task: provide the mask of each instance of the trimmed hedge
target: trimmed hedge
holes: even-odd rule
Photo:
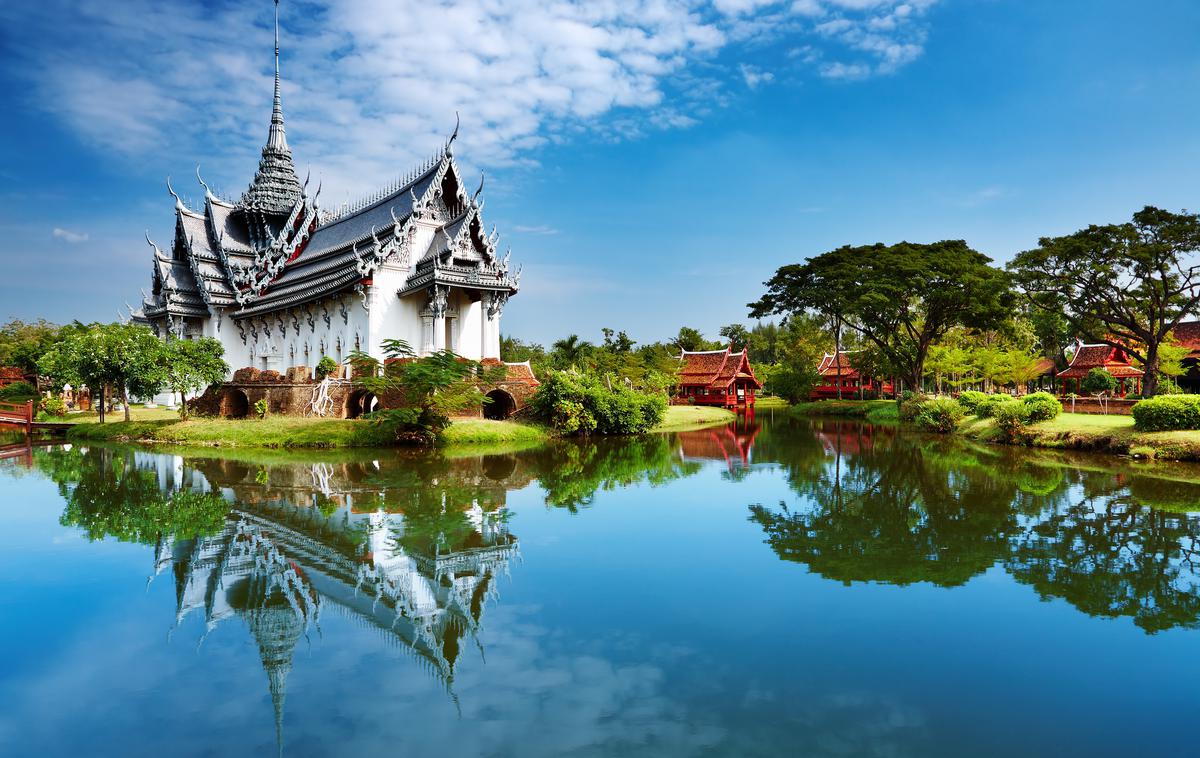
[[[38,390],[31,384],[24,381],[17,381],[0,388],[0,401],[13,402],[21,402],[38,397]]]
[[[666,397],[659,393],[643,393],[618,385],[610,389],[596,377],[556,372],[544,378],[530,401],[530,407],[536,417],[549,424],[561,433],[571,435],[608,434],[634,434],[648,431],[662,420],[667,407]]]
[[[953,399],[947,398],[935,398],[921,404],[919,413],[916,417],[917,424],[925,429],[942,433],[953,432],[966,414],[960,403]]]
[[[1031,407],[1023,403],[1001,403],[994,408],[994,416],[998,428],[1005,439],[1009,442],[1016,442],[1020,440],[1025,430],[1025,426],[1031,419]]]
[[[1131,410],[1135,427],[1138,431],[1159,431],[1200,429],[1200,395],[1164,395],[1142,400],[1136,403]]]
[[[972,414],[976,413],[978,405],[989,397],[987,393],[975,390],[967,390],[960,393],[958,401],[966,411]]]
[[[997,407],[1004,404],[1016,402],[1016,398],[1004,393],[996,393],[988,396],[976,405],[975,416],[982,418],[994,417]]]
[[[1021,402],[1028,412],[1027,422],[1047,421],[1056,418],[1063,410],[1061,403],[1051,394],[1047,392],[1035,392],[1024,397]]]

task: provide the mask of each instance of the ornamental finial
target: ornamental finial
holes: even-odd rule
[[[459,134],[460,120],[459,112],[456,109],[456,125],[445,146],[445,152],[448,156],[452,154],[452,150],[451,146]]]
[[[200,165],[198,162],[196,169],[196,176],[199,182],[205,190],[205,196],[206,200],[210,200],[215,199],[215,195],[211,191],[209,187],[202,178],[200,172]]]
[[[481,171],[480,183],[477,189],[472,197],[472,204],[478,199],[484,188],[485,176],[484,172]]]
[[[169,175],[166,180],[169,193],[175,200],[175,206],[176,210],[184,210],[184,205],[178,194],[174,190],[171,184],[171,182]]]

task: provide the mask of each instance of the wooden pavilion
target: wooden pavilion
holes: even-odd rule
[[[825,353],[816,369],[822,380],[810,392],[810,399],[814,400],[838,398],[840,388],[842,398],[850,399],[863,395],[869,394],[881,397],[894,394],[894,383],[888,379],[878,379],[862,373],[854,366],[852,355],[860,351],[843,351],[833,354]]]
[[[1072,392],[1082,395],[1081,383],[1091,370],[1098,368],[1104,369],[1119,381],[1116,396],[1124,397],[1131,391],[1136,394],[1140,393],[1143,371],[1133,366],[1127,352],[1124,348],[1103,344],[1079,344],[1072,358],[1071,364],[1057,375],[1060,395]]]
[[[755,376],[746,349],[735,353],[728,347],[723,350],[709,351],[682,351],[678,388],[674,402],[702,405],[712,405],[724,407],[749,407],[755,405],[755,392],[763,387]]]

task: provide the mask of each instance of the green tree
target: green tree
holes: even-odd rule
[[[37,322],[26,322],[19,320],[14,320],[0,326],[0,366],[15,366],[28,373],[38,374],[38,361],[52,346],[58,340],[61,327],[41,319]]]
[[[189,339],[170,339],[165,343],[163,355],[166,386],[180,396],[180,414],[185,420],[188,416],[187,393],[198,391],[223,380],[229,371],[229,366],[223,359],[224,349],[220,342],[211,338]]]
[[[750,332],[743,325],[735,323],[720,327],[719,334],[727,340],[733,349],[738,350],[747,347],[750,341]]]
[[[709,342],[705,339],[700,331],[694,328],[683,326],[675,337],[670,340],[670,344],[678,350],[692,352],[719,348],[712,348]]]
[[[572,334],[567,337],[554,342],[551,347],[551,362],[558,368],[567,368],[578,367],[594,348],[591,343],[583,340],[576,334]]]
[[[985,330],[998,326],[1010,317],[1013,299],[1007,274],[989,265],[990,259],[956,239],[929,244],[901,243],[894,245],[846,246],[811,259],[806,263],[781,267],[767,284],[767,293],[750,307],[752,316],[813,312],[834,317],[855,331],[890,372],[904,379],[910,387],[919,388],[930,347],[956,325]]]
[[[153,395],[165,386],[166,375],[163,343],[145,326],[115,324],[95,324],[71,330],[38,361],[40,373],[52,377],[59,384],[85,385],[99,394],[100,422],[105,422],[105,394],[108,387],[116,388],[124,401],[125,419],[130,419],[128,398],[130,393],[143,397]]]
[[[1155,394],[1161,361],[1160,348],[1172,330],[1200,304],[1200,215],[1175,213],[1148,206],[1134,214],[1131,222],[1090,227],[1066,236],[1041,238],[1037,248],[1020,253],[1010,265],[1022,290],[1034,308],[1059,311],[1080,338],[1124,348],[1144,366],[1144,394]]]

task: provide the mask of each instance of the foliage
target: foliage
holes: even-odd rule
[[[534,415],[564,434],[633,434],[647,431],[660,422],[667,408],[666,399],[662,394],[645,393],[619,386],[610,389],[593,376],[556,372],[545,378],[531,399],[530,406]]]
[[[986,393],[974,390],[966,390],[959,395],[958,400],[965,410],[970,413],[975,414],[980,403],[986,400],[990,396]]]
[[[261,399],[256,401],[253,407],[255,413],[260,420],[265,419],[269,411],[269,405],[265,399]]]
[[[33,385],[23,381],[19,381],[0,387],[0,401],[11,402],[23,402],[27,400],[36,398],[38,395],[38,391]]]
[[[975,415],[980,418],[987,418],[994,417],[999,408],[1015,402],[1015,398],[1005,393],[997,393],[988,396],[984,399],[976,403]]]
[[[332,358],[328,356],[323,356],[318,362],[315,368],[315,375],[318,380],[323,380],[328,376],[336,372],[338,368],[338,363]]]
[[[750,341],[750,332],[741,324],[734,323],[721,327],[719,333],[735,351],[747,347]]]
[[[1046,392],[1034,392],[1021,399],[1021,403],[1027,411],[1028,421],[1032,423],[1054,419],[1064,410],[1059,400],[1051,394]]]
[[[922,411],[923,401],[919,398],[915,396],[906,399],[902,399],[899,405],[898,416],[901,421],[910,422],[916,421]]]
[[[950,398],[935,398],[922,403],[915,422],[924,429],[941,433],[949,433],[955,430],[965,415],[965,410],[958,402]]]
[[[1005,440],[1009,442],[1019,442],[1024,435],[1026,424],[1031,421],[1032,408],[1024,403],[1011,402],[998,404],[993,412],[997,427]]]
[[[875,374],[901,376],[912,388],[920,385],[929,348],[956,325],[984,329],[999,325],[1009,317],[1013,301],[1007,274],[990,266],[990,259],[959,241],[946,241],[930,244],[901,243],[894,245],[848,246],[811,258],[808,262],[781,267],[767,284],[767,292],[758,302],[750,304],[752,317],[775,313],[792,314],[810,311],[825,314],[836,310],[836,316],[876,350],[882,369]]]
[[[726,345],[719,342],[713,342],[706,340],[701,332],[694,328],[685,326],[680,328],[676,337],[668,342],[678,351],[682,350],[691,352],[720,349]]]
[[[212,338],[172,339],[162,345],[162,358],[166,386],[180,396],[179,413],[185,420],[188,416],[187,395],[224,380],[229,371],[229,365],[223,360],[224,348],[218,340]]]
[[[77,386],[86,386],[100,392],[107,386],[123,393],[127,391],[138,397],[151,397],[165,386],[167,378],[163,343],[146,326],[115,324],[95,324],[62,330],[62,338],[39,359],[39,369],[42,374],[50,377],[60,386],[68,383]],[[104,421],[104,402],[99,402],[98,407]],[[129,420],[128,402],[125,402],[126,420]]]
[[[15,366],[30,374],[38,372],[38,361],[59,338],[60,327],[44,320],[33,322],[26,322],[19,320],[14,320],[0,326],[0,366]]]
[[[424,357],[417,357],[408,344],[401,340],[385,340],[383,346],[386,358],[382,365],[377,359],[361,351],[352,352],[349,359],[354,368],[355,385],[388,402],[389,407],[371,414],[371,422],[388,426],[398,441],[413,441],[431,443],[450,424],[450,416],[482,405],[486,401],[478,382],[490,383],[501,379],[504,374],[503,366],[489,369],[477,362],[463,359],[446,349]]]
[[[1155,392],[1161,360],[1160,349],[1170,331],[1200,305],[1200,266],[1195,258],[1200,251],[1200,215],[1185,213],[1178,214],[1148,206],[1134,214],[1130,222],[1089,227],[1066,236],[1040,238],[1038,248],[1020,253],[1009,265],[1030,303],[1036,308],[1061,313],[1077,336],[1095,342],[1125,347],[1145,368],[1143,385],[1148,395]]]
[[[1090,370],[1081,383],[1081,389],[1085,392],[1092,395],[1099,395],[1111,393],[1116,390],[1118,384],[1116,379],[1107,370],[1098,367]]]
[[[1132,409],[1135,428],[1140,431],[1159,431],[1200,429],[1200,395],[1168,395],[1149,398],[1137,402]]]
[[[1159,381],[1158,385],[1155,392],[1156,395],[1177,395],[1185,392],[1171,376],[1163,376]]]
[[[50,417],[62,417],[66,415],[67,411],[67,404],[61,397],[43,397],[39,404],[39,410]]]

